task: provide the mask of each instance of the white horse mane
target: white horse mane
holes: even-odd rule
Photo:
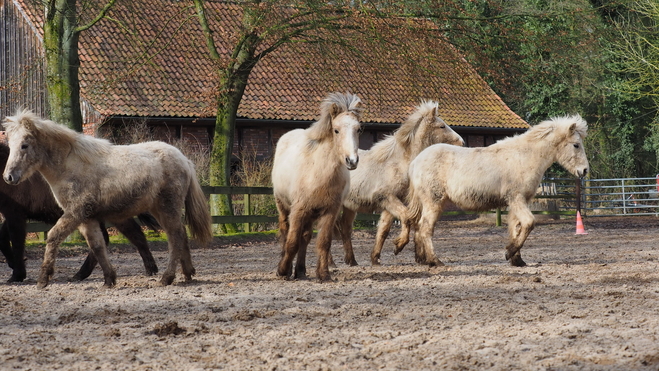
[[[431,100],[423,100],[420,105],[416,106],[416,109],[393,134],[387,135],[373,146],[370,151],[377,160],[381,162],[385,161],[393,156],[397,148],[396,143],[400,143],[406,151],[410,149],[410,147],[414,141],[420,121],[430,112],[438,108],[438,103]]]
[[[312,140],[321,140],[331,135],[332,131],[332,118],[342,113],[347,112],[352,113],[359,119],[363,110],[363,106],[361,100],[357,95],[349,93],[344,94],[334,92],[336,93],[330,93],[321,103],[320,114],[320,118],[309,127],[308,132],[308,137]]]
[[[84,162],[91,163],[101,155],[106,153],[110,150],[111,144],[108,140],[93,137],[79,133],[65,126],[46,119],[42,119],[30,110],[20,110],[15,116],[7,117],[3,125],[9,136],[20,127],[24,127],[28,132],[38,138],[40,133],[56,140],[48,143],[54,145],[66,144],[71,146],[72,152],[76,155]]]
[[[541,139],[556,134],[568,135],[567,131],[573,124],[575,125],[574,130],[580,135],[583,140],[587,135],[587,122],[578,114],[554,117],[547,120],[545,120],[534,126],[525,133],[500,140],[495,144],[516,140],[519,138],[526,138]],[[557,139],[564,139],[561,137]]]

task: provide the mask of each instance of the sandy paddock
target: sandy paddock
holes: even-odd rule
[[[157,278],[144,276],[140,258],[130,246],[113,246],[110,258],[119,275],[116,289],[102,289],[102,273],[97,269],[87,282],[67,283],[84,258],[85,248],[63,250],[56,264],[56,275],[47,289],[38,291],[35,282],[43,250],[29,251],[28,280],[22,284],[0,284],[0,368],[10,370],[188,370],[217,369],[244,370],[501,369],[578,370],[589,369],[659,369],[659,218],[591,218],[584,218],[588,235],[575,235],[575,220],[544,222],[535,227],[522,251],[528,267],[513,268],[503,259],[506,229],[475,221],[440,222],[434,236],[435,250],[447,267],[432,268],[416,265],[409,247],[395,258],[390,240],[386,243],[380,268],[368,264],[374,231],[360,231],[355,237],[355,251],[360,267],[343,265],[340,243],[335,240],[332,251],[339,267],[331,270],[333,282],[320,284],[314,281],[315,255],[311,250],[307,259],[311,280],[285,281],[274,276],[280,249],[272,236],[243,239],[217,238],[209,248],[192,250],[197,273],[192,283],[182,284],[180,275],[172,286],[160,287]],[[152,247],[160,268],[165,267],[166,247],[159,243]],[[5,264],[0,270],[4,281],[11,274]]]

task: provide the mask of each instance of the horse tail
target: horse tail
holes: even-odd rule
[[[212,221],[210,213],[210,209],[205,195],[193,172],[185,201],[185,221],[189,228],[193,238],[199,244],[203,246],[207,245],[212,239]]]
[[[418,196],[415,190],[416,188],[411,181],[408,189],[408,193],[406,198],[408,211],[408,215],[409,221],[412,225],[416,225],[421,217],[422,209],[422,204],[420,201]]]

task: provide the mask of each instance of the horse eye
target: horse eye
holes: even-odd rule
[[[340,130],[336,129],[334,130],[335,134],[338,134],[340,132],[338,131]]]
[[[574,148],[578,148],[577,149],[579,148],[579,144],[574,144]]]
[[[24,150],[28,148],[28,144],[24,143],[21,145],[21,150]]]

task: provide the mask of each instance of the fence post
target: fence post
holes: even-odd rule
[[[501,227],[502,225],[502,221],[501,210],[502,209],[498,208],[496,210],[496,225],[497,227]]]
[[[244,194],[243,197],[244,215],[251,215],[251,209],[250,194]],[[244,231],[249,233],[250,231],[251,233],[250,227],[250,223],[244,223]]]
[[[623,214],[627,214],[626,196],[625,191],[625,180],[621,178],[622,199],[623,203]]]

